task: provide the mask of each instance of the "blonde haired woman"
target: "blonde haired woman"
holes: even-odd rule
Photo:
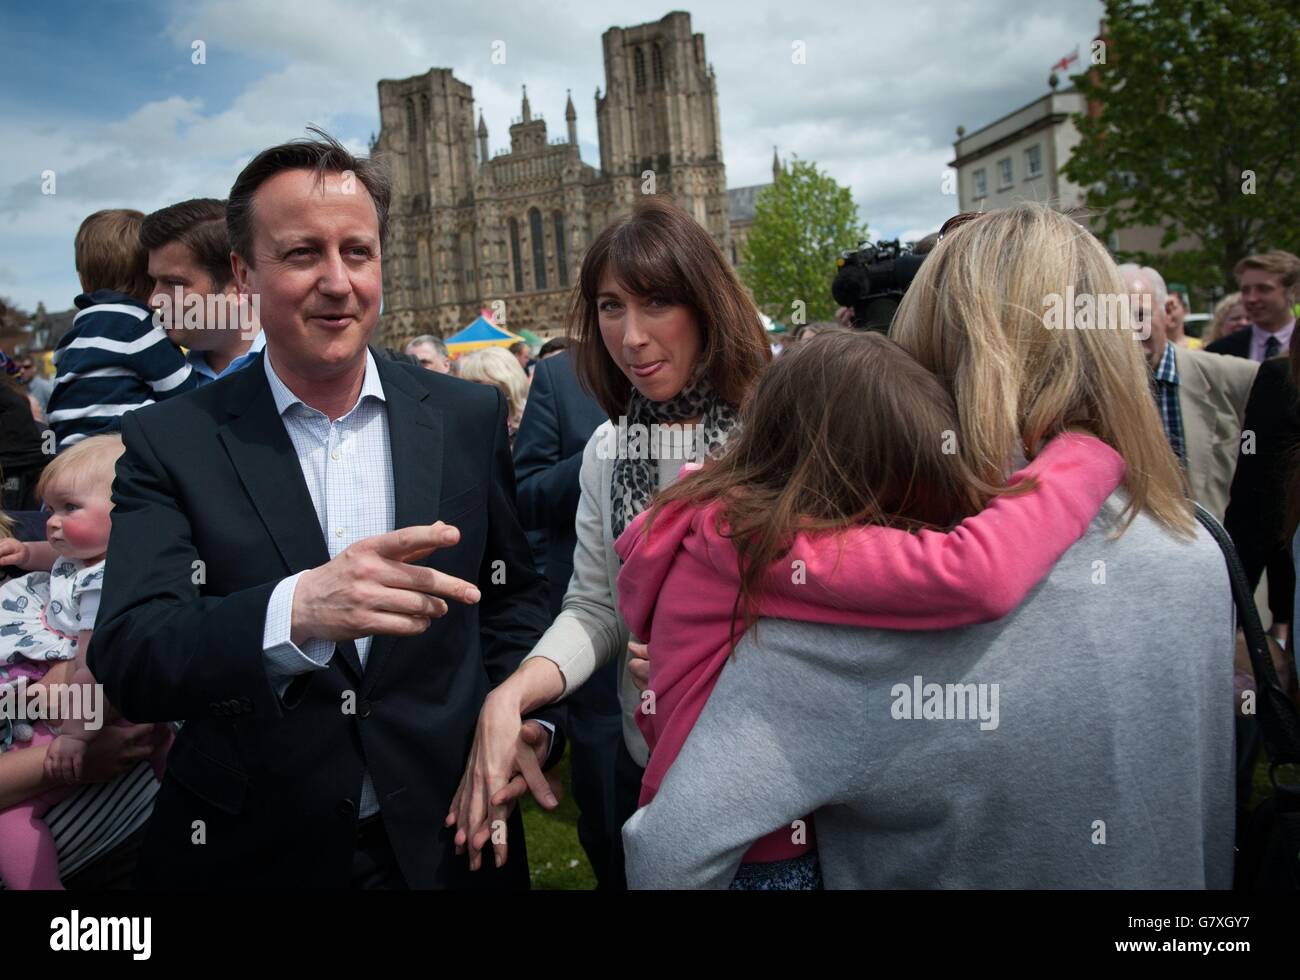
[[[1234,806],[1232,673],[1233,611],[1224,558],[1197,524],[1154,405],[1142,352],[1124,310],[1102,301],[1088,329],[1048,329],[1042,316],[1054,297],[1123,295],[1126,289],[1113,261],[1089,231],[1045,207],[1029,203],[951,223],[898,309],[891,336],[948,387],[958,410],[957,448],[977,474],[996,481],[1066,428],[1084,427],[1118,451],[1128,464],[1126,478],[1093,523],[1020,607],[998,622],[922,635],[772,619],[741,641],[655,798],[624,827],[629,883],[634,887],[727,887],[749,845],[777,825],[793,827],[812,811],[822,872],[827,888],[1227,888],[1232,880]]]
[[[507,421],[510,445],[513,449],[516,434],[524,411],[528,389],[528,378],[516,358],[501,347],[490,347],[469,353],[459,359],[459,376],[465,380],[495,386],[502,392],[508,402],[508,417]]]
[[[1240,292],[1234,292],[1223,297],[1215,306],[1210,325],[1202,342],[1207,345],[1249,325],[1249,318],[1246,313]]]

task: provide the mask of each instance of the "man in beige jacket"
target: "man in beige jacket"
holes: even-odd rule
[[[1259,365],[1253,361],[1179,347],[1167,341],[1170,304],[1177,301],[1169,296],[1162,276],[1154,269],[1128,264],[1120,266],[1131,299],[1137,299],[1144,347],[1153,377],[1153,392],[1170,444],[1184,465],[1195,500],[1223,521],[1240,446],[1246,404]]]

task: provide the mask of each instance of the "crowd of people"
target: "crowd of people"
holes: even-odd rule
[[[579,836],[601,888],[1223,888],[1232,884],[1239,751],[1252,735],[1225,556],[1193,516],[1197,504],[1225,523],[1267,613],[1287,686],[1298,499],[1295,321],[1300,259],[1279,250],[1243,257],[1200,345],[1185,333],[1186,301],[1153,268],[1118,264],[1088,229],[1042,204],[958,217],[921,245],[927,256],[886,333],[857,329],[848,309],[773,346],[750,296],[710,234],[666,196],[645,196],[591,241],[573,289],[566,338],[455,355],[431,332],[391,350],[375,344],[391,188],[383,168],[321,133],[258,153],[225,198],[91,214],[75,237],[79,313],[53,355],[58,374],[43,386],[30,357],[16,359],[0,408],[6,510],[0,564],[15,575],[0,590],[0,703],[37,706],[38,716],[0,719],[0,877],[7,888],[126,887],[526,888],[529,877],[519,798],[558,805],[554,768],[568,749]],[[1045,326],[1044,302],[1056,295],[1129,297],[1076,330]]]

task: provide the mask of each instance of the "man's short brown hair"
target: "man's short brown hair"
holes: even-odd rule
[[[148,273],[148,253],[140,241],[140,230],[145,217],[141,211],[125,209],[108,209],[95,212],[83,221],[75,237],[75,266],[87,294],[102,289],[123,293],[143,303],[147,303],[154,283]]]
[[[1239,279],[1243,271],[1250,269],[1261,271],[1278,276],[1291,302],[1295,302],[1300,296],[1300,258],[1289,252],[1278,250],[1268,252],[1250,255],[1238,262],[1234,268],[1234,276]]]
[[[192,199],[157,210],[144,219],[140,232],[140,242],[146,250],[155,250],[173,242],[179,242],[188,248],[210,279],[213,291],[220,291],[232,280],[233,274],[230,259],[230,248],[226,222],[226,202],[214,199]]]
[[[262,183],[284,170],[311,169],[320,180],[327,173],[352,173],[370,194],[376,210],[381,246],[386,234],[391,196],[391,179],[378,160],[354,157],[338,140],[316,126],[307,128],[317,139],[299,139],[263,150],[241,171],[230,191],[226,214],[227,226],[231,250],[253,266],[253,196]]]

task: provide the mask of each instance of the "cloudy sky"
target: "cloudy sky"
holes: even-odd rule
[[[259,148],[296,136],[315,122],[361,151],[378,127],[377,81],[447,67],[471,86],[488,123],[492,150],[508,146],[508,124],[519,112],[520,86],[527,83],[532,110],[546,117],[551,137],[564,135],[565,89],[573,89],[583,159],[598,166],[593,95],[604,83],[600,36],[605,29],[657,20],[675,8],[621,0],[570,0],[562,4],[499,0],[453,3],[424,0],[49,0],[0,8],[0,37],[6,41],[0,71],[0,294],[26,308],[66,309],[77,292],[72,240],[81,218],[100,207],[127,206],[145,211],[197,196],[225,197],[237,172]],[[1051,65],[1077,47],[1085,56],[1101,15],[1101,0],[909,0],[900,4],[711,0],[690,10],[717,75],[728,182],[740,186],[770,181],[772,148],[812,160],[850,188],[875,237],[920,237],[956,211],[956,197],[941,193],[957,124],[973,130],[1044,94]],[[805,42],[806,63],[792,64],[793,42]],[[506,41],[505,64],[492,63],[495,41]],[[42,174],[54,171],[54,194],[42,193]],[[203,41],[204,64],[194,64],[195,41]]]

